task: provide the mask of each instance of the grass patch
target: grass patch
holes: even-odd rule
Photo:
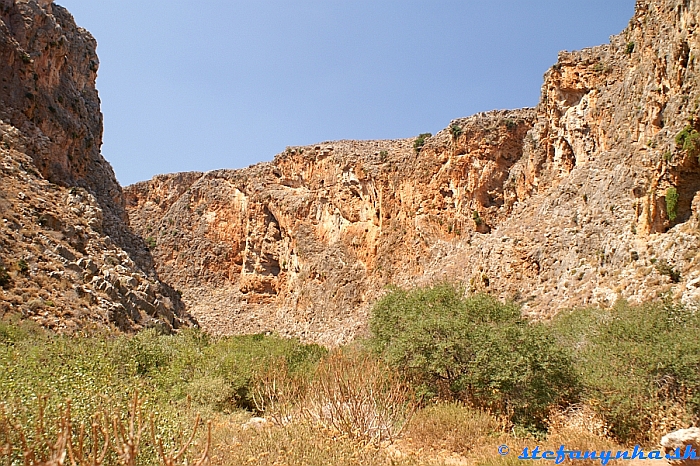
[[[416,413],[406,433],[406,440],[418,448],[428,448],[458,453],[464,455],[488,441],[488,437],[501,432],[501,427],[495,417],[481,410],[468,407],[460,402],[439,402],[428,406]]]

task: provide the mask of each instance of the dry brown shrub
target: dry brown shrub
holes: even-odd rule
[[[46,405],[46,397],[40,398],[34,432],[29,432],[4,408],[0,406],[0,459],[4,459],[7,465],[14,464],[13,459],[21,458],[25,466],[62,466],[68,464],[72,466],[100,466],[109,462],[109,452],[113,453],[117,463],[123,466],[136,466],[141,450],[141,444],[145,426],[143,422],[141,401],[136,393],[125,421],[117,412],[111,416],[105,410],[93,414],[89,434],[83,422],[75,434],[71,416],[71,405],[69,400],[56,421],[56,428],[52,434],[46,423],[44,416]],[[156,438],[154,422],[151,418],[151,435],[161,463],[165,466],[174,466],[183,463],[183,456],[193,443],[200,420],[198,415],[191,435],[185,440],[181,432],[175,440],[181,447],[173,447],[167,454],[160,439]],[[195,466],[202,466],[208,462],[211,439],[211,429],[209,425],[207,440],[200,458],[191,464]]]
[[[283,362],[273,365],[260,375],[254,389],[254,399],[257,407],[278,425],[285,425],[294,419],[303,420],[354,438],[374,442],[393,440],[400,434],[415,411],[414,395],[408,384],[394,371],[372,356],[356,351],[334,351],[321,360],[311,380],[307,380],[302,376],[292,376]]]
[[[257,410],[264,413],[274,424],[284,425],[291,421],[298,412],[307,394],[309,383],[303,376],[291,374],[285,359],[281,358],[256,375],[253,387],[252,397]]]
[[[608,434],[608,427],[603,417],[599,414],[590,406],[586,404],[575,404],[563,409],[552,411],[549,416],[548,429],[551,432],[561,432],[563,431],[587,433],[600,437],[606,437]]]
[[[358,441],[350,436],[338,433],[318,425],[313,425],[302,419],[298,419],[284,426],[275,425],[265,429],[242,429],[241,425],[246,419],[240,415],[236,414],[214,419],[211,464],[215,466],[237,466],[247,464],[262,466],[284,465],[289,466],[386,466],[390,464],[396,466],[406,466],[431,463],[420,461],[414,456],[396,457],[384,448]]]
[[[305,398],[302,413],[310,421],[358,439],[373,441],[394,440],[403,430],[413,415],[416,408],[413,391],[398,373],[370,355],[355,351],[347,352],[333,351],[320,362]]]
[[[665,435],[673,431],[686,428],[692,425],[697,425],[700,420],[697,415],[693,415],[693,410],[688,402],[693,396],[692,390],[686,387],[679,386],[674,379],[669,376],[657,381],[658,392],[657,393],[658,405],[662,408],[658,411],[649,413],[649,432],[648,437],[656,441],[661,439]]]

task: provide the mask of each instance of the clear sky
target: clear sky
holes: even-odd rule
[[[77,23],[95,35],[101,63],[97,82],[105,124],[103,152],[123,186],[161,173],[243,167],[269,159],[289,146],[339,139],[379,139],[411,137],[424,132],[436,132],[448,125],[450,120],[486,110],[532,106],[538,102],[543,73],[556,62],[557,53],[605,43],[627,25],[634,12],[634,0],[137,0],[54,0],[72,11]]]

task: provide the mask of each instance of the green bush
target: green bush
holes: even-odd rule
[[[504,304],[489,296],[481,295],[463,298],[463,290],[450,284],[443,284],[412,291],[393,289],[374,306],[370,320],[371,346],[392,366],[402,371],[414,381],[426,395],[464,399],[474,405],[510,415],[513,422],[529,427],[543,428],[548,408],[559,403],[564,404],[574,399],[578,388],[569,356],[558,347],[551,332],[543,324],[531,324],[522,318],[519,307],[512,303]]]
[[[623,442],[642,441],[658,441],[658,432],[653,431],[657,419],[667,413],[673,405],[685,408],[683,419],[677,419],[680,424],[692,422],[700,413],[700,314],[682,306],[668,302],[634,306],[619,301],[612,309],[586,309],[563,313],[554,319],[553,328],[562,344],[572,349],[574,361],[581,378],[584,400],[604,417],[612,434]],[[675,421],[669,417],[666,422]]]
[[[688,124],[675,138],[676,145],[680,148],[685,151],[688,156],[698,156],[700,151],[700,134],[692,125]]]
[[[462,135],[464,131],[462,127],[460,125],[456,124],[452,124],[450,127],[450,132],[454,140],[456,140]]]
[[[425,143],[426,139],[430,138],[433,135],[430,133],[423,133],[418,136],[414,142],[414,149],[418,154],[423,147]]]
[[[156,330],[152,328],[145,330],[126,340],[121,350],[118,354],[118,361],[123,364],[126,363],[130,368],[131,374],[140,376],[144,376],[156,374],[164,369],[169,363],[171,359],[164,344],[165,339],[160,338]]]
[[[302,345],[298,341],[263,335],[249,335],[222,340],[208,348],[204,355],[205,364],[204,369],[206,376],[225,379],[229,389],[228,408],[240,407],[253,410],[255,406],[251,392],[255,374],[283,358],[291,374],[305,373],[310,375],[318,361],[326,353],[325,349],[317,345]]]
[[[44,330],[32,321],[24,321],[20,322],[4,321],[0,321],[0,345],[13,345],[29,339],[41,340],[45,335]]]
[[[626,44],[625,53],[627,55],[631,55],[633,52],[635,48],[635,43],[633,42],[629,42]]]
[[[210,416],[213,411],[226,411],[249,406],[254,374],[282,359],[295,373],[310,377],[325,349],[315,345],[305,345],[295,340],[264,335],[212,338],[197,329],[185,329],[176,335],[159,335],[153,328],[134,335],[65,336],[45,332],[30,322],[19,323],[0,321],[0,443],[2,439],[2,412],[8,413],[13,420],[31,434],[40,424],[37,408],[37,401],[46,399],[44,418],[50,440],[57,436],[55,420],[63,410],[66,402],[70,399],[73,424],[77,429],[83,422],[90,426],[97,412],[126,413],[134,392],[138,392],[145,413],[153,413],[158,433],[164,440],[168,449],[178,433],[191,428],[193,409]],[[144,460],[138,464],[153,464],[157,462],[155,450],[146,439],[142,449]],[[116,458],[106,460],[104,464],[116,464]]]
[[[679,197],[676,187],[671,187],[667,189],[665,198],[666,200],[666,205],[667,215],[670,221],[674,221],[677,216],[677,205]]]

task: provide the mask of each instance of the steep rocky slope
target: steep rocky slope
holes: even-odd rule
[[[113,325],[126,330],[158,324],[170,329],[191,321],[176,293],[158,280],[150,255],[142,240],[129,230],[122,191],[110,166],[100,154],[102,139],[102,116],[95,84],[98,62],[95,52],[96,42],[88,32],[76,26],[72,17],[65,9],[46,0],[0,0],[0,211],[0,317],[20,315],[52,328],[70,330],[93,326]]]
[[[700,205],[700,133],[698,70],[700,3],[688,0],[640,0],[628,28],[603,46],[562,54],[546,75],[538,108],[488,113],[453,121],[448,128],[428,139],[417,154],[412,140],[384,141],[341,141],[291,148],[271,161],[242,170],[166,175],[126,188],[127,206],[134,228],[151,244],[159,274],[182,291],[185,302],[206,328],[223,333],[274,330],[326,343],[340,343],[357,334],[365,324],[368,306],[388,284],[424,284],[438,279],[461,280],[471,288],[522,302],[527,313],[545,318],[563,308],[593,304],[608,305],[621,298],[640,302],[666,294],[693,304],[700,294],[698,242]]]
[[[366,320],[366,304],[376,298],[385,284],[406,282],[436,269],[471,236],[474,209],[484,218],[480,230],[503,221],[503,185],[509,169],[522,155],[522,141],[535,114],[530,110],[480,115],[460,121],[464,135],[456,143],[447,131],[435,136],[417,157],[412,140],[386,141],[343,141],[289,149],[272,163],[263,163],[245,170],[164,175],[126,190],[133,226],[152,244],[160,275],[182,291],[185,302],[205,327],[223,333],[274,330],[328,343],[342,341],[353,336]]]

